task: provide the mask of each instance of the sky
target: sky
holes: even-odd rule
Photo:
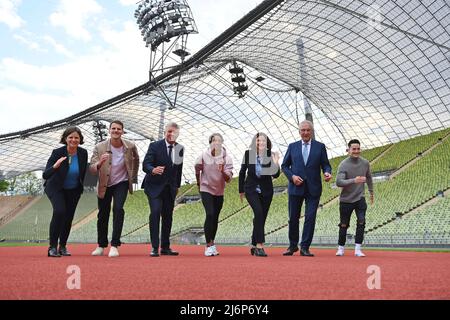
[[[26,129],[61,119],[86,109],[138,86],[148,81],[149,51],[145,46],[134,17],[138,0],[0,0],[0,135]],[[188,0],[199,32],[188,37],[187,47],[192,54],[198,51],[259,4],[263,0]]]

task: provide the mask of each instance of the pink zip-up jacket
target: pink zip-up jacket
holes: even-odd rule
[[[200,192],[207,192],[213,195],[218,196],[223,196],[226,182],[222,172],[218,169],[220,164],[224,164],[224,174],[228,176],[231,180],[233,173],[233,163],[231,157],[228,156],[226,150],[222,146],[222,153],[218,156],[211,156],[211,149],[210,147],[200,155],[197,159],[195,165],[195,169],[196,175],[200,173]]]

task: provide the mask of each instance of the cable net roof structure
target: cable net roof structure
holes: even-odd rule
[[[183,175],[186,182],[194,179],[194,161],[208,145],[208,136],[215,131],[224,135],[224,144],[234,158],[236,171],[252,138],[258,132],[266,132],[273,142],[274,148],[283,155],[289,143],[299,140],[298,125],[305,117],[304,105],[308,100],[314,121],[316,139],[326,144],[330,158],[344,153],[348,139],[359,138],[366,149],[379,146],[450,127],[450,6],[446,0],[424,1],[365,0],[361,1],[325,0],[266,0],[188,60],[160,75],[156,79],[66,119],[20,132],[0,136],[0,177],[10,177],[25,172],[43,169],[52,149],[57,147],[61,133],[69,125],[79,125],[85,136],[85,147],[91,153],[95,142],[91,121],[111,121],[117,118],[125,123],[126,137],[137,141],[143,157],[149,142],[162,138],[164,124],[172,120],[181,126],[178,142],[186,147]],[[230,69],[236,63],[243,67],[247,88],[241,98],[234,92]]]

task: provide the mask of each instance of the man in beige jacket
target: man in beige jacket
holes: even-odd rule
[[[116,120],[111,122],[109,130],[110,138],[97,144],[94,149],[90,164],[90,170],[92,174],[98,174],[97,194],[98,196],[98,219],[97,223],[98,241],[98,246],[91,254],[97,256],[103,255],[104,248],[108,247],[108,226],[112,199],[113,201],[113,230],[111,244],[111,248],[108,255],[110,257],[118,257],[119,253],[117,248],[121,245],[120,239],[123,226],[125,212],[123,208],[128,192],[133,193],[132,183],[136,181],[139,165],[139,157],[137,149],[134,143],[128,140],[122,138],[123,132],[123,122]]]

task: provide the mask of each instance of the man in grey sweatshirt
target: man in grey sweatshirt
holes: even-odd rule
[[[348,152],[349,156],[340,163],[338,170],[336,181],[337,186],[342,188],[340,199],[340,214],[339,235],[337,256],[343,256],[347,232],[349,225],[352,212],[355,211],[357,218],[357,223],[355,239],[355,255],[359,257],[364,257],[365,255],[361,250],[361,245],[363,241],[365,224],[365,217],[367,206],[365,199],[365,183],[367,183],[370,196],[370,201],[373,205],[374,198],[373,185],[369,162],[360,156],[361,149],[359,140],[354,139],[349,141],[348,146]]]

